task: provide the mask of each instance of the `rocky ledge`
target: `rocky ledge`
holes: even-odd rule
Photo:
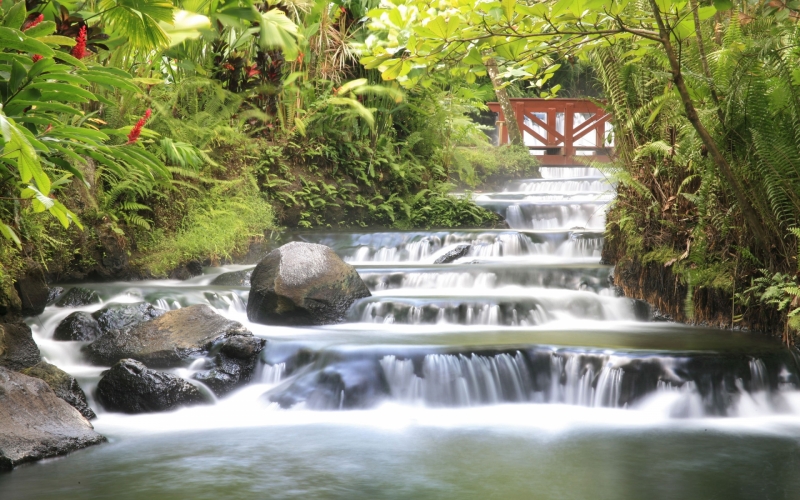
[[[22,463],[64,454],[68,452],[105,441],[104,437],[95,432],[90,422],[74,408],[57,396],[45,381],[0,367],[0,469],[9,469]]]

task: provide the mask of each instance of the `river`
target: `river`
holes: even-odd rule
[[[253,383],[211,404],[158,414],[126,415],[104,412],[90,396],[105,367],[90,366],[79,351],[84,343],[52,341],[55,326],[74,309],[50,307],[29,322],[44,358],[77,377],[98,414],[94,428],[110,442],[0,474],[0,499],[225,498],[604,499],[800,499],[800,384],[797,355],[761,335],[650,322],[647,304],[616,296],[608,280],[612,270],[600,264],[605,209],[614,191],[597,170],[581,167],[542,168],[544,179],[511,182],[504,192],[478,195],[477,202],[504,215],[512,229],[288,234],[284,238],[327,244],[356,267],[374,295],[353,305],[344,324],[312,328],[273,327],[248,323],[245,312],[248,288],[211,285],[218,274],[247,268],[243,265],[208,269],[194,280],[90,284],[103,297],[103,303],[81,308],[91,312],[111,303],[147,301],[167,310],[205,303],[268,341]],[[443,253],[468,243],[468,254],[449,264],[433,264]],[[189,378],[193,366],[174,371]]]

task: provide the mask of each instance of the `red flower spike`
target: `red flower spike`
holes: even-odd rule
[[[23,24],[21,31],[25,31],[34,27],[41,23],[44,19],[44,18],[43,14],[39,14],[36,18]]]
[[[141,133],[142,129],[151,116],[151,109],[148,108],[144,115],[134,126],[128,136],[128,140],[127,144],[132,144],[138,141]]]
[[[300,64],[302,65],[304,58],[304,53],[299,51],[297,59],[298,64]]]
[[[33,63],[39,62],[38,61],[43,59],[43,56],[42,56],[38,54],[34,54],[32,57],[32,59]]]
[[[73,48],[71,52],[72,56],[78,59],[82,59],[86,56],[86,52],[87,30],[85,25],[81,27],[79,33],[76,39],[77,43]]]

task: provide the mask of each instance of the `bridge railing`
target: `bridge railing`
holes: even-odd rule
[[[607,162],[613,153],[614,143],[613,130],[609,121],[611,116],[591,100],[562,98],[548,99],[526,98],[509,99],[515,112],[525,144],[543,165],[567,165],[576,164],[574,157],[592,156],[594,160]],[[499,103],[489,103],[490,110],[499,114],[498,122],[498,144],[508,144],[508,134],[505,118]]]

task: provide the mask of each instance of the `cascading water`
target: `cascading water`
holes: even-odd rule
[[[721,490],[720,498],[790,498],[782,493],[800,488],[796,472],[800,450],[800,380],[797,354],[760,335],[650,322],[647,304],[618,296],[609,281],[611,269],[600,264],[606,204],[613,198],[613,186],[595,169],[584,167],[542,167],[543,178],[511,182],[502,193],[482,193],[476,202],[505,216],[510,229],[394,232],[296,233],[288,238],[326,244],[355,266],[374,295],[354,303],[344,324],[310,328],[274,327],[248,323],[245,310],[249,288],[210,284],[219,273],[247,269],[242,266],[212,269],[192,280],[86,285],[100,293],[104,303],[75,309],[50,308],[29,322],[45,359],[76,376],[98,414],[94,427],[112,442],[0,477],[0,498],[136,498],[140,490],[164,492],[164,497],[431,498],[527,498],[531,496],[574,498],[712,498]],[[147,302],[165,311],[203,303],[269,341],[249,385],[210,404],[160,414],[124,415],[106,412],[94,402],[93,391],[105,367],[89,365],[81,349],[87,343],[52,340],[56,325],[75,310],[95,311],[109,304]],[[188,378],[211,362],[201,359],[172,373]],[[462,256],[446,264],[434,263],[453,249],[463,249]],[[642,488],[645,483],[669,493],[660,496]],[[608,494],[596,484],[611,485]]]

